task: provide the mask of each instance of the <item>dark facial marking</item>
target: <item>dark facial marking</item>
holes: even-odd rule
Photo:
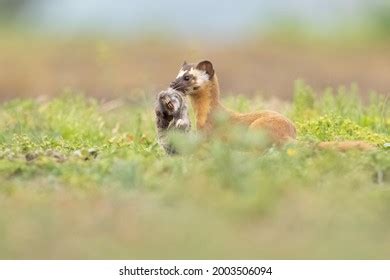
[[[186,89],[188,89],[192,85],[195,78],[193,75],[189,74],[189,71],[191,68],[190,66],[189,70],[185,70],[186,69],[182,68],[182,71],[186,71],[183,76],[179,77],[172,82],[171,81],[170,87],[183,93],[185,93]]]
[[[185,92],[189,89],[191,89],[195,91],[199,89],[200,87],[195,85],[194,87],[193,85],[196,78],[193,75],[189,74],[189,71],[194,68],[203,71],[207,73],[209,77],[209,79],[212,79],[215,73],[212,63],[209,61],[205,60],[198,63],[195,67],[195,64],[187,64],[185,61],[181,69],[184,73],[185,74],[180,77],[176,78],[172,83],[171,81],[170,87],[183,93],[187,93]]]

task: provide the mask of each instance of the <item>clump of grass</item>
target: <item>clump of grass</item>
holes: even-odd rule
[[[320,141],[343,140],[363,140],[381,146],[390,141],[389,135],[390,125],[388,116],[390,106],[386,97],[375,93],[370,93],[370,99],[365,106],[359,98],[357,85],[353,85],[349,88],[344,87],[340,87],[335,95],[331,88],[326,89],[322,96],[317,96],[313,89],[301,81],[297,81],[295,88],[293,116],[297,124],[299,132],[301,138],[308,138]]]

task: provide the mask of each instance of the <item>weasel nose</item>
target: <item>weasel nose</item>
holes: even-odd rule
[[[184,92],[186,87],[185,88],[185,84],[183,84],[180,80],[176,80],[172,82],[171,81],[170,87],[175,90],[182,92]]]

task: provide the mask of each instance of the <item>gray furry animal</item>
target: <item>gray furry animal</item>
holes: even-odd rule
[[[158,93],[155,111],[158,142],[164,149],[168,154],[175,154],[176,152],[173,146],[169,143],[168,139],[168,131],[174,130],[184,132],[189,132],[191,127],[191,123],[189,118],[187,101],[185,95],[179,91],[169,88]]]

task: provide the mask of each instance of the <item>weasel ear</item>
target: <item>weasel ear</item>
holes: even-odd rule
[[[213,78],[215,72],[212,63],[209,61],[206,60],[201,62],[196,66],[196,69],[204,71],[209,75],[209,79]]]
[[[187,65],[187,61],[184,61],[182,65],[182,67],[186,65]]]

